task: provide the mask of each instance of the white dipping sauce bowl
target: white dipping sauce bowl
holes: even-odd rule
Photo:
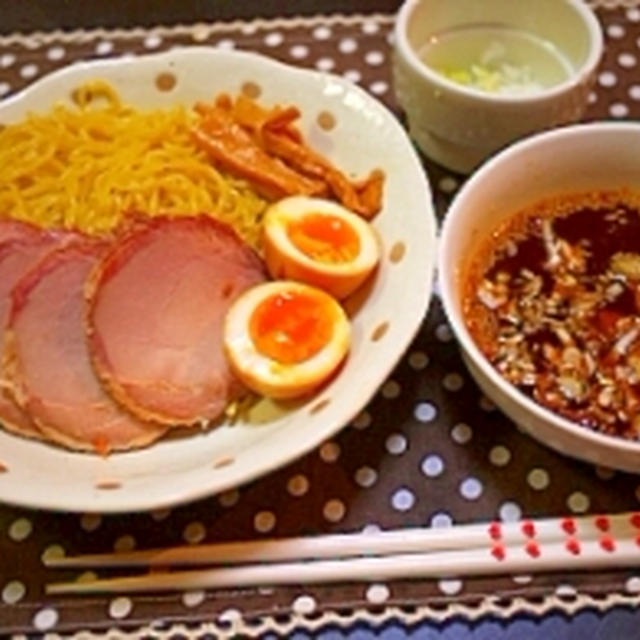
[[[520,211],[548,197],[566,194],[623,188],[640,191],[640,123],[602,123],[567,126],[533,136],[506,149],[487,162],[463,185],[446,215],[442,228],[438,259],[439,283],[444,309],[469,371],[484,393],[509,417],[533,437],[561,453],[613,469],[640,472],[640,441],[631,441],[597,432],[562,417],[538,404],[504,379],[490,363],[475,343],[466,326],[463,315],[463,279],[477,249],[495,230]]]
[[[394,89],[398,102],[406,114],[410,135],[425,154],[448,169],[468,174],[490,155],[519,138],[549,128],[578,121],[584,112],[603,49],[603,34],[598,20],[583,0],[538,0],[534,2],[519,0],[407,0],[400,9],[395,22],[392,72]],[[480,26],[513,29],[533,36],[560,53],[570,69],[567,77],[559,83],[527,94],[504,94],[482,91],[449,79],[420,60],[419,53],[426,43],[445,34]]]

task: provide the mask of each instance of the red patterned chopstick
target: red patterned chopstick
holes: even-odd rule
[[[72,567],[209,565],[215,568],[151,573],[147,575],[50,584],[47,589],[50,594],[103,592],[158,591],[221,587],[382,580],[546,571],[565,571],[640,566],[640,513],[615,514],[474,525],[460,525],[445,529],[409,529],[367,534],[350,534],[178,547],[170,549],[47,559],[50,567]]]

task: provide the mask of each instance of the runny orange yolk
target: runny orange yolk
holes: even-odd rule
[[[287,231],[291,242],[301,251],[314,260],[329,263],[340,263],[352,261],[358,254],[360,250],[360,238],[352,226],[337,216],[323,213],[310,213],[297,220],[288,223]]]
[[[258,304],[251,315],[249,326],[250,336],[257,350],[265,356],[284,364],[292,364],[301,362],[311,357],[322,349],[331,338],[335,317],[335,311],[330,302],[322,297],[300,292],[289,291],[272,295],[266,298]]]

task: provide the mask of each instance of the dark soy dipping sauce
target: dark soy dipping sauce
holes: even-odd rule
[[[468,327],[480,348],[502,375],[537,402],[586,427],[631,439],[640,439],[640,215],[637,197],[615,197],[604,193],[600,201],[592,194],[582,200],[573,198],[571,207],[563,206],[561,215],[551,215],[547,206],[523,214],[518,224],[497,233],[491,241],[494,248],[473,262],[467,278],[465,294],[465,314]]]

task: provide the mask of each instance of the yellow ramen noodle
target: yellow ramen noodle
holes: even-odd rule
[[[148,214],[189,214],[206,212],[232,225],[243,238],[255,246],[258,240],[258,224],[266,204],[247,183],[219,172],[192,140],[188,127],[199,117],[187,106],[148,110],[135,109],[122,103],[113,88],[102,80],[82,85],[73,95],[74,106],[58,105],[45,114],[30,113],[22,122],[7,125],[0,130],[0,213],[43,226],[62,226],[94,233],[113,229],[127,212],[136,211]]]

